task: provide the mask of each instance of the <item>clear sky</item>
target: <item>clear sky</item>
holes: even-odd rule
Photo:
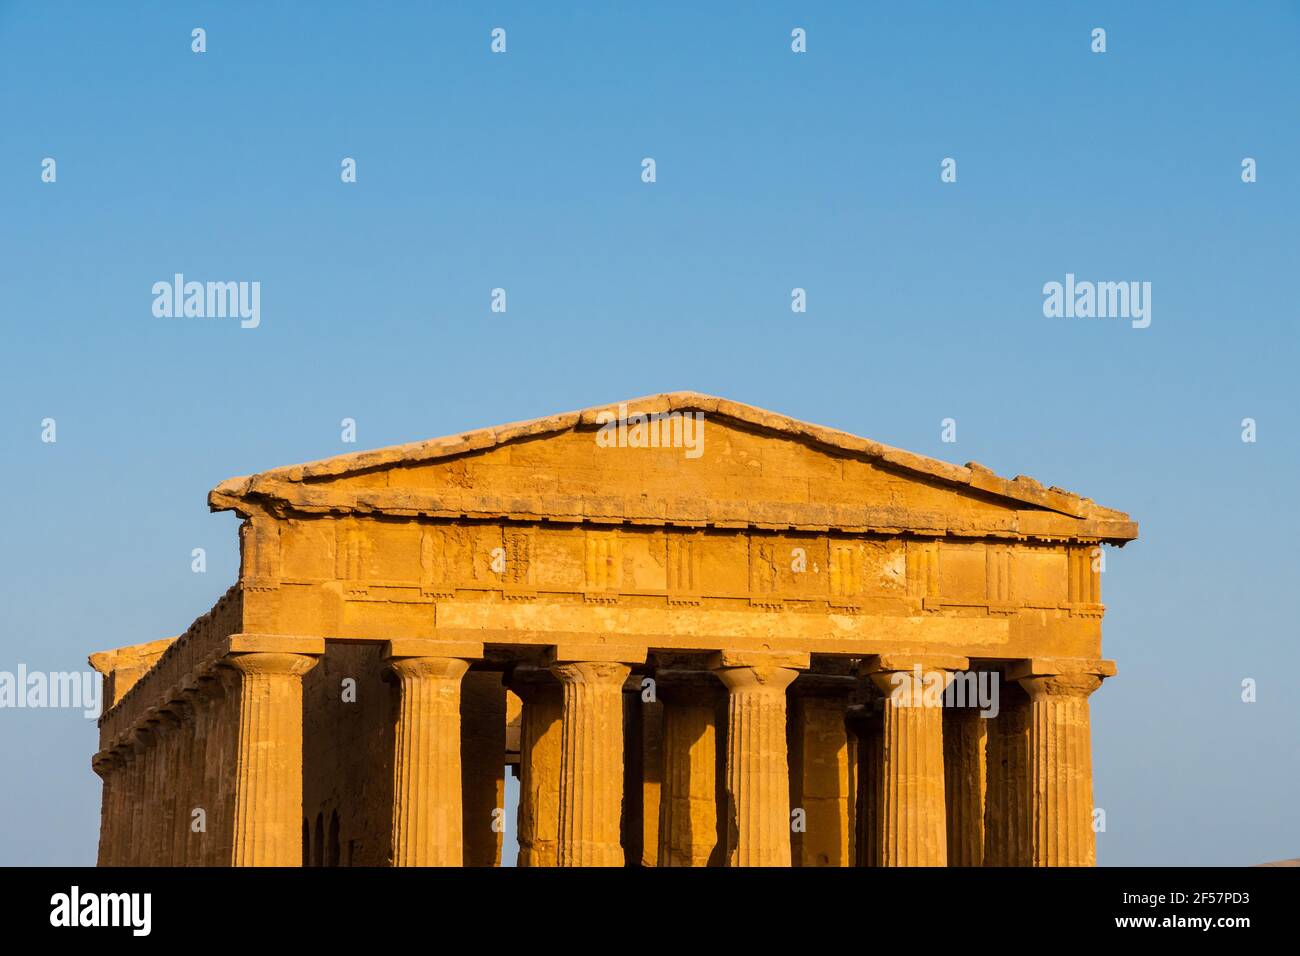
[[[1246,864],[1300,855],[1300,653],[1297,649],[1296,334],[1300,13],[1295,3],[371,3],[0,3],[0,450],[5,516],[0,561],[0,670],[82,670],[88,652],[178,634],[236,579],[236,518],[206,512],[206,492],[222,479],[264,468],[680,388],[717,394],[941,458],[1058,484],[1134,515],[1142,538],[1107,557],[1105,651],[1120,670],[1093,698],[1096,803],[1107,812],[1098,852],[1102,864]],[[99,811],[95,723],[70,710],[0,710],[0,863],[93,863]],[[151,287],[179,272],[193,279],[261,282],[260,327],[243,330],[235,319],[155,318]],[[1151,321],[1044,317],[1043,286],[1070,273],[1082,280],[1151,282]],[[357,444],[340,442],[341,419],[357,420]],[[191,573],[193,548],[207,549],[208,573]],[[492,28],[507,30],[507,53],[490,52]],[[191,52],[192,28],[207,29],[207,52]],[[807,289],[807,312],[791,312],[792,288]],[[807,53],[791,52],[793,28],[807,30]],[[490,311],[492,289],[507,290],[507,312]],[[357,182],[340,181],[343,158],[356,159]],[[945,157],[957,160],[957,182],[940,182]],[[941,441],[942,419],[956,419],[957,442]],[[1091,52],[1093,27],[1106,29],[1106,52]],[[1257,160],[1257,182],[1242,182],[1243,158]],[[1257,442],[1242,442],[1242,419],[1257,421]],[[1241,701],[1245,678],[1257,680],[1257,702]],[[57,443],[41,441],[45,418],[56,420]],[[656,182],[642,182],[643,158],[656,160]],[[44,158],[56,160],[56,181],[42,182]]]

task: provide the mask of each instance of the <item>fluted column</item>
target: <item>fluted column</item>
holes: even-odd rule
[[[987,784],[985,813],[983,866],[1029,866],[1032,859],[1030,840],[1031,829],[1029,771],[1029,697],[1016,681],[1004,680],[999,683],[999,713],[987,722]]]
[[[1031,795],[1031,849],[1033,866],[1095,866],[1095,836],[1092,826],[1093,808],[1089,697],[1101,684],[1103,679],[1116,673],[1114,661],[1057,659],[1034,659],[1014,665],[1007,673],[1029,693],[1029,760]]]
[[[96,865],[102,867],[112,865],[111,850],[114,828],[113,814],[115,802],[115,790],[119,787],[118,773],[121,767],[121,762],[117,755],[110,750],[96,755],[92,762],[92,767],[102,781],[101,804],[101,821]]]
[[[945,866],[947,862],[947,837],[943,734],[943,692],[955,671],[969,666],[967,659],[954,656],[883,655],[868,659],[863,670],[884,694],[882,739],[881,798],[877,832],[877,850],[880,866]]]
[[[551,664],[551,670],[560,682],[562,694],[559,805],[559,834],[557,858],[558,866],[622,866],[625,860],[620,840],[620,821],[623,793],[623,686],[631,670],[626,663],[610,661],[570,661]]]
[[[850,708],[845,723],[857,739],[857,757],[858,761],[856,839],[855,865],[859,867],[879,866],[878,840],[883,756],[883,704],[878,700],[872,700],[863,705]]]
[[[391,657],[389,663],[399,687],[400,704],[395,736],[392,830],[392,865],[397,866],[435,866],[458,867],[463,864],[463,804],[461,762],[461,683],[470,666],[467,660],[454,657]]]
[[[517,823],[519,850],[517,862],[518,867],[555,867],[558,859],[559,784],[562,744],[562,692],[559,684],[547,668],[519,668],[513,669],[508,679],[508,687],[522,699],[519,776],[520,790]]]
[[[988,722],[977,707],[953,707],[944,708],[943,717],[944,774],[947,809],[947,842],[948,866],[981,866],[983,861],[986,778],[986,749]]]
[[[850,676],[827,674],[804,674],[795,681],[790,690],[790,753],[791,797],[794,807],[804,810],[804,828],[792,832],[792,861],[795,866],[852,866],[850,838],[852,826],[849,814],[855,802],[849,795],[850,772],[848,731],[845,721],[850,695],[858,686],[858,681]]]
[[[159,710],[159,737],[157,747],[158,768],[154,786],[157,821],[154,864],[160,866],[175,866],[172,853],[175,842],[174,828],[176,813],[177,783],[176,768],[179,757],[179,738],[180,718],[173,706],[169,704]]]
[[[462,746],[461,751],[463,804],[464,866],[499,866],[501,861],[502,833],[500,827],[494,825],[503,811],[506,738],[506,692],[500,672],[471,670],[462,683],[461,692]]]
[[[135,767],[133,784],[134,798],[131,810],[131,838],[128,849],[129,865],[138,866],[152,865],[148,848],[151,807],[149,801],[152,763],[151,757],[155,732],[152,724],[142,724],[135,729],[132,743]]]
[[[229,655],[224,662],[240,674],[238,732],[234,771],[234,811],[231,860],[235,866],[297,866],[301,864],[303,675],[317,663],[317,656],[282,652],[254,652]]]
[[[189,820],[188,807],[190,798],[189,785],[190,774],[189,769],[193,756],[193,705],[186,694],[169,705],[178,720],[174,732],[176,736],[174,747],[174,767],[169,784],[170,791],[169,798],[172,810],[170,862],[172,866],[184,866],[188,844]]]
[[[780,867],[791,865],[790,783],[787,751],[786,690],[808,663],[808,655],[745,655],[725,653],[713,657],[713,669],[727,690],[726,793],[727,865]]]
[[[721,689],[710,673],[661,671],[656,674],[656,694],[663,707],[662,760],[657,865],[661,867],[704,867],[720,857],[717,798],[718,788],[717,769],[718,717]]]
[[[121,792],[119,796],[112,855],[115,866],[129,866],[132,862],[132,841],[134,833],[138,764],[134,734],[127,734],[121,739],[118,749],[122,759],[121,782]]]

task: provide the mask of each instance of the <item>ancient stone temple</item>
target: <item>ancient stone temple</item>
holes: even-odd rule
[[[1022,476],[1009,481],[974,463],[959,467],[716,397],[676,393],[231,478],[209,493],[210,508],[242,517],[240,580],[181,636],[92,655],[107,684],[95,770],[102,778],[101,865],[495,865],[500,862],[506,773],[519,777],[519,866],[712,866],[1089,865],[1095,862],[1089,697],[1116,668],[1101,656],[1100,548],[1137,537],[1129,516]]]

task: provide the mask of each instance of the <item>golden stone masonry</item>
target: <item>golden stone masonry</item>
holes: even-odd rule
[[[1100,546],[1134,540],[1138,526],[1125,514],[1022,476],[1009,481],[972,462],[963,468],[697,392],[670,394],[232,478],[210,492],[209,507],[242,517],[240,580],[181,636],[91,655],[107,686],[94,769],[103,778],[100,865],[491,866],[500,862],[506,768],[520,779],[519,866],[886,866],[1093,865],[1094,853],[1089,697],[1116,668],[1101,657]],[[995,705],[940,691],[992,686]]]

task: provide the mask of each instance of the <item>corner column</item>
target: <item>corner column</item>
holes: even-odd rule
[[[399,687],[399,712],[395,733],[392,827],[392,866],[463,866],[463,787],[461,757],[461,685],[471,660],[482,657],[482,644],[403,640],[388,643],[385,657]]]
[[[726,778],[727,865],[785,867],[791,866],[790,786],[787,747],[786,690],[802,670],[810,665],[809,655],[723,652],[713,655],[710,665],[728,691],[727,711]]]
[[[324,641],[284,639],[266,641],[267,650],[244,650],[251,644],[237,641],[242,635],[231,637],[232,652],[221,663],[239,675],[238,704],[238,728],[234,772],[234,811],[231,862],[236,866],[297,866],[301,864],[303,675],[315,666]],[[311,647],[316,653],[294,653],[297,647]]]
[[[551,654],[550,669],[560,682],[562,695],[558,849],[557,866],[623,866],[624,854],[620,839],[620,823],[623,794],[623,687],[633,663],[644,662],[646,651],[602,645],[587,647],[556,647]]]
[[[862,670],[884,695],[880,811],[876,829],[878,862],[882,866],[947,866],[947,832],[943,734],[943,693],[956,670],[966,670],[969,660],[953,655],[881,655],[866,659]]]
[[[1029,695],[1029,763],[1031,794],[1031,853],[1033,866],[1095,866],[1095,836],[1092,826],[1093,806],[1089,698],[1105,678],[1116,674],[1114,661],[1051,658],[1025,660],[1008,669],[1008,677],[1019,682]]]

